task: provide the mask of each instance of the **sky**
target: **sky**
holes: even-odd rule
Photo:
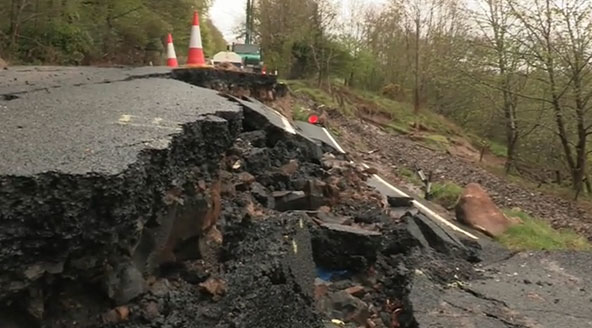
[[[234,31],[242,22],[245,18],[245,14],[246,0],[214,0],[214,4],[210,10],[210,16],[216,26],[223,34],[226,40],[230,42],[235,39],[235,35]],[[386,2],[388,0],[359,0],[360,2],[378,4]],[[349,0],[338,0],[338,2],[346,2]]]

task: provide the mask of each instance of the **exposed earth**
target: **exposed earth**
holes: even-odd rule
[[[481,184],[489,193],[500,208],[520,208],[535,217],[547,220],[556,228],[571,228],[592,241],[592,211],[588,207],[569,200],[534,189],[529,189],[511,182],[504,178],[494,174],[483,168],[475,161],[471,160],[472,156],[462,157],[453,155],[444,151],[431,149],[418,142],[411,140],[406,136],[387,132],[374,124],[358,120],[347,119],[335,111],[328,112],[331,117],[330,124],[334,125],[340,133],[340,140],[346,149],[350,151],[353,158],[370,163],[380,170],[381,174],[399,183],[405,183],[398,173],[400,168],[404,168],[414,171],[418,166],[425,172],[433,172],[433,181],[451,181],[461,186],[475,182]],[[367,153],[378,149],[372,154]]]
[[[411,166],[418,160],[426,169],[437,153],[417,151],[422,148],[405,139],[384,134],[370,126],[333,117],[344,133],[338,138],[348,150],[356,138],[382,151],[365,157],[356,152],[353,160],[291,125],[284,117],[253,98],[224,95],[172,79],[166,70],[27,68],[11,68],[0,75],[22,82],[0,85],[0,113],[7,150],[13,155],[0,165],[0,320],[3,328],[143,327],[292,328],[366,327],[371,328],[429,327],[592,327],[589,267],[590,253],[511,253],[481,234],[477,242],[440,225],[407,204],[401,204],[370,186],[373,172],[360,164],[362,160],[379,167],[387,180],[396,181],[388,162]],[[456,177],[453,167],[464,162],[442,154],[442,178]],[[477,178],[487,173],[475,168],[472,177]],[[493,190],[497,201],[506,194]],[[481,181],[490,191],[496,185]]]

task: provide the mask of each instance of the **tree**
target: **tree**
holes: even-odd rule
[[[560,141],[564,156],[572,178],[573,187],[577,197],[583,188],[583,182],[586,175],[587,155],[587,139],[592,133],[592,125],[589,121],[590,99],[592,95],[592,71],[589,66],[592,55],[592,4],[586,0],[565,0],[559,4],[550,0],[531,0],[526,3],[515,0],[508,0],[514,14],[522,24],[523,33],[516,35],[516,40],[520,40],[525,49],[524,54],[533,66],[545,73],[544,80],[549,96],[538,100],[549,103],[553,109],[556,128],[556,134]]]
[[[518,94],[525,85],[528,78],[527,65],[519,55],[520,45],[512,37],[511,32],[519,29],[511,12],[511,8],[505,0],[480,0],[481,10],[475,13],[475,19],[480,29],[480,42],[475,44],[486,46],[489,57],[485,55],[486,60],[482,65],[486,68],[491,68],[495,81],[480,81],[487,86],[493,88],[495,92],[500,92],[502,100],[500,106],[504,119],[507,154],[505,169],[508,174],[514,165],[516,150],[521,133],[531,133],[535,127],[527,131],[520,126],[517,115],[519,98]]]

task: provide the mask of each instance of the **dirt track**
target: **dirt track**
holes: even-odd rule
[[[517,207],[536,217],[548,220],[555,228],[570,228],[592,240],[592,215],[589,210],[580,205],[553,195],[546,194],[538,190],[530,190],[510,182],[485,170],[476,164],[440,151],[431,150],[420,144],[411,140],[405,136],[388,133],[373,125],[358,120],[346,119],[336,112],[331,112],[331,122],[341,133],[339,139],[343,146],[356,157],[374,165],[381,170],[383,175],[396,179],[397,173],[397,168],[404,167],[414,171],[416,165],[420,167],[426,172],[433,171],[435,181],[452,181],[462,186],[472,182],[478,182],[486,188],[494,200],[500,207],[509,208]],[[370,155],[366,154],[372,150],[380,150]]]

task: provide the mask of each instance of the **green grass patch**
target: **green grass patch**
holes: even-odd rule
[[[422,186],[423,184],[421,180],[414,171],[404,167],[402,167],[397,170],[399,175],[400,176],[406,181],[411,184],[417,186]]]
[[[448,147],[450,143],[447,137],[440,135],[432,134],[434,135],[427,135],[423,137],[424,142],[426,145],[435,147],[435,148],[440,150],[444,150]]]
[[[307,110],[303,107],[299,105],[295,105],[292,109],[292,118],[297,121],[307,121],[310,114],[310,111]]]
[[[410,128],[408,125],[393,121],[393,122],[388,125],[388,129],[391,130],[396,133],[401,134],[405,134],[405,135],[410,133]]]
[[[336,108],[337,105],[332,96],[323,90],[310,85],[307,81],[298,80],[287,81],[288,86],[293,93],[302,95],[307,97],[317,103],[322,104],[329,107]]]
[[[503,211],[507,216],[520,218],[524,223],[517,225],[510,228],[505,234],[498,238],[499,242],[511,249],[520,251],[531,250],[573,250],[588,251],[592,250],[592,245],[585,238],[570,230],[565,229],[559,230],[552,228],[550,224],[542,220],[533,218],[522,211],[515,209],[511,210],[507,209]]]
[[[493,155],[500,157],[506,157],[507,155],[507,148],[506,146],[501,144],[494,141],[491,141],[489,147],[489,149]]]
[[[437,203],[448,209],[453,208],[456,204],[459,198],[463,191],[462,187],[452,182],[445,182],[441,183],[434,183],[431,190],[432,200]]]

